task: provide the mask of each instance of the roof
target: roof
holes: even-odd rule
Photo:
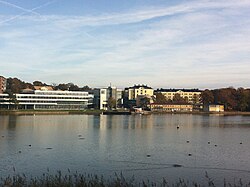
[[[42,90],[47,91],[45,90],[49,91],[53,91],[53,90],[52,86],[34,86],[35,90]]]
[[[146,89],[152,89],[152,88],[148,86],[143,84],[142,85],[138,84],[140,85],[135,85],[132,87],[127,88],[130,89],[137,89],[142,87]]]
[[[185,88],[181,89],[175,89],[171,88],[169,89],[165,89],[161,88],[161,89],[154,90],[157,92],[175,92],[179,91],[188,92],[201,92],[201,90],[197,89],[193,88],[195,89],[183,89]]]
[[[193,104],[187,103],[177,103],[173,102],[170,102],[166,103],[150,103],[150,105],[191,105]]]

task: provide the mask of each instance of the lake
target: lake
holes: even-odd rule
[[[158,114],[154,115],[102,115],[98,116],[92,115],[22,115],[18,116],[10,115],[0,115],[0,172],[2,177],[16,173],[23,173],[34,176],[38,176],[47,171],[53,173],[59,170],[63,172],[72,171],[102,175],[106,177],[122,172],[125,177],[135,176],[137,181],[148,179],[155,181],[161,181],[163,177],[172,183],[180,178],[205,183],[206,179],[206,172],[218,185],[222,184],[224,177],[229,183],[241,178],[244,183],[250,182],[250,116],[197,115],[187,114]],[[174,163],[183,166],[174,168]]]

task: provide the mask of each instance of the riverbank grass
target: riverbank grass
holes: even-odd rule
[[[145,181],[137,182],[134,177],[129,178],[125,178],[122,173],[118,174],[116,173],[108,179],[106,179],[102,176],[95,175],[89,174],[82,174],[77,172],[71,173],[69,169],[67,174],[63,174],[60,170],[55,174],[45,173],[40,176],[36,177],[28,177],[24,174],[20,175],[18,174],[4,178],[0,178],[0,186],[7,187],[131,187],[136,186],[147,187],[151,186],[156,187],[156,186],[167,187],[204,187],[202,186],[214,187],[216,186],[211,178],[206,174],[205,178],[207,180],[205,184],[201,184],[194,182],[189,182],[188,180],[180,179],[175,182],[171,184],[164,178],[160,182],[156,182],[150,181],[146,179]],[[250,180],[248,184],[244,184],[241,180],[233,183],[235,184],[227,183],[225,180],[222,182],[224,187],[250,187]]]

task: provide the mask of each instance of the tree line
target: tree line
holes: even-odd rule
[[[34,90],[35,88],[35,86],[49,86],[53,88],[53,90],[59,90],[66,91],[64,90],[75,91],[87,91],[92,89],[88,86],[79,87],[78,85],[71,83],[65,83],[55,84],[57,83],[47,84],[40,81],[34,81],[33,83],[25,82],[17,78],[7,78],[7,82],[6,91],[4,92],[11,94],[20,93],[25,89],[29,89]]]
[[[225,108],[225,110],[230,111],[250,111],[250,89],[248,89],[240,88],[236,89],[232,87],[228,87],[230,88],[225,88],[210,90],[207,89],[202,92],[201,97],[204,104],[223,104]]]

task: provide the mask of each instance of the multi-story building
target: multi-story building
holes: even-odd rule
[[[139,96],[153,96],[154,92],[153,88],[150,87],[146,85],[134,85],[133,87],[125,88],[125,95],[127,96],[128,100],[137,100],[135,99]]]
[[[189,104],[176,104],[172,103],[162,104],[153,103],[149,105],[151,107],[148,107],[152,110],[150,111],[166,112],[191,112],[193,109],[193,105]]]
[[[124,107],[127,108],[132,108],[132,107],[140,105],[141,101],[140,103],[141,100],[145,101],[145,98],[151,99],[150,98],[153,96],[154,92],[153,88],[150,87],[146,85],[135,85],[132,87],[125,88],[124,93],[123,99],[124,101]]]
[[[105,88],[100,88],[102,89],[96,88],[95,89],[90,91],[90,93],[94,95],[94,98],[93,103],[95,108],[103,110],[107,110],[108,105],[106,104],[108,104],[108,100],[107,89]]]
[[[166,98],[168,100],[173,100],[177,93],[180,97],[184,99],[189,103],[196,104],[201,102],[201,91],[198,89],[158,89],[154,92],[163,94]]]
[[[107,88],[97,88],[91,91],[92,94],[94,94],[94,104],[95,108],[97,108],[103,110],[107,110],[109,106],[108,105],[108,100],[111,98],[115,100],[116,102],[116,107],[120,107],[122,103],[122,89],[119,89],[115,87],[111,87],[111,86]]]
[[[6,86],[7,82],[6,78],[2,76],[0,76],[0,93],[2,93],[6,90]]]
[[[92,95],[87,92],[65,91],[44,91],[36,90],[32,93],[22,94],[14,94],[12,99],[7,95],[9,94],[1,94],[0,97],[0,102],[1,108],[13,108],[13,105],[15,108],[24,109],[35,109],[40,110],[44,109],[55,110],[76,110],[85,109],[89,106],[93,104],[93,95]]]

